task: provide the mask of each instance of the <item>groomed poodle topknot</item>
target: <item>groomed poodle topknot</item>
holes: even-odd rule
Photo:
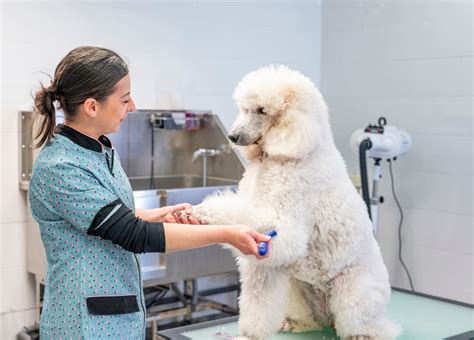
[[[272,240],[271,257],[260,261],[234,250],[238,264],[242,289],[239,301],[240,311],[239,324],[241,339],[264,340],[277,331],[300,332],[327,326],[334,327],[341,339],[394,339],[399,333],[399,327],[385,316],[385,309],[390,297],[388,274],[377,243],[372,234],[372,225],[365,206],[349,177],[343,160],[334,143],[328,117],[328,109],[319,91],[308,78],[297,72],[282,66],[267,66],[245,75],[233,93],[240,112],[229,137],[243,152],[250,161],[236,192],[226,192],[209,197],[193,209],[193,214],[214,224],[245,224],[263,233],[275,228],[279,235]]]

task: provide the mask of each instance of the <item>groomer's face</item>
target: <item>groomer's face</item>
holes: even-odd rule
[[[136,107],[130,93],[131,86],[130,81],[130,76],[128,74],[116,84],[114,92],[110,95],[107,98],[100,106],[100,111],[97,115],[97,119],[100,119],[100,123],[108,133],[116,132],[119,128],[121,123],[126,117],[128,113],[136,110]]]

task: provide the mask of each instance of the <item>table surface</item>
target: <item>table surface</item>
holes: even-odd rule
[[[443,339],[474,330],[474,309],[470,307],[426,297],[398,291],[393,291],[387,310],[389,318],[397,322],[402,326],[403,331],[398,340],[420,340],[425,339],[430,340]],[[162,336],[175,340],[191,339],[196,340],[214,340],[225,339],[230,340],[239,334],[237,322],[238,316],[226,318],[177,328],[160,332]],[[325,330],[302,333],[278,333],[268,339],[272,340],[294,339],[299,340],[322,340],[339,339],[331,328]],[[462,336],[455,340],[467,339],[474,337],[474,333],[467,336]]]

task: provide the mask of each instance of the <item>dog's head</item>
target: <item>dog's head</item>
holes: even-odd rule
[[[234,143],[243,147],[247,157],[251,159],[264,155],[275,158],[292,159],[302,158],[307,154],[317,148],[330,132],[327,114],[327,107],[321,95],[312,82],[305,76],[284,66],[275,66],[271,65],[259,69],[246,75],[237,86],[234,93],[234,99],[239,110],[239,114],[228,138]]]

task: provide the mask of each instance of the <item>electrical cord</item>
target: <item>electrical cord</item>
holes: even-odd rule
[[[392,163],[390,159],[388,159],[390,174],[391,180],[391,184],[392,192],[398,208],[400,212],[400,220],[398,229],[399,247],[399,259],[407,275],[411,289],[414,293],[414,288],[411,276],[407,267],[402,257],[402,239],[401,234],[402,226],[404,218],[403,211],[396,195],[394,185],[394,180],[392,167]],[[396,160],[396,158],[393,159]]]

